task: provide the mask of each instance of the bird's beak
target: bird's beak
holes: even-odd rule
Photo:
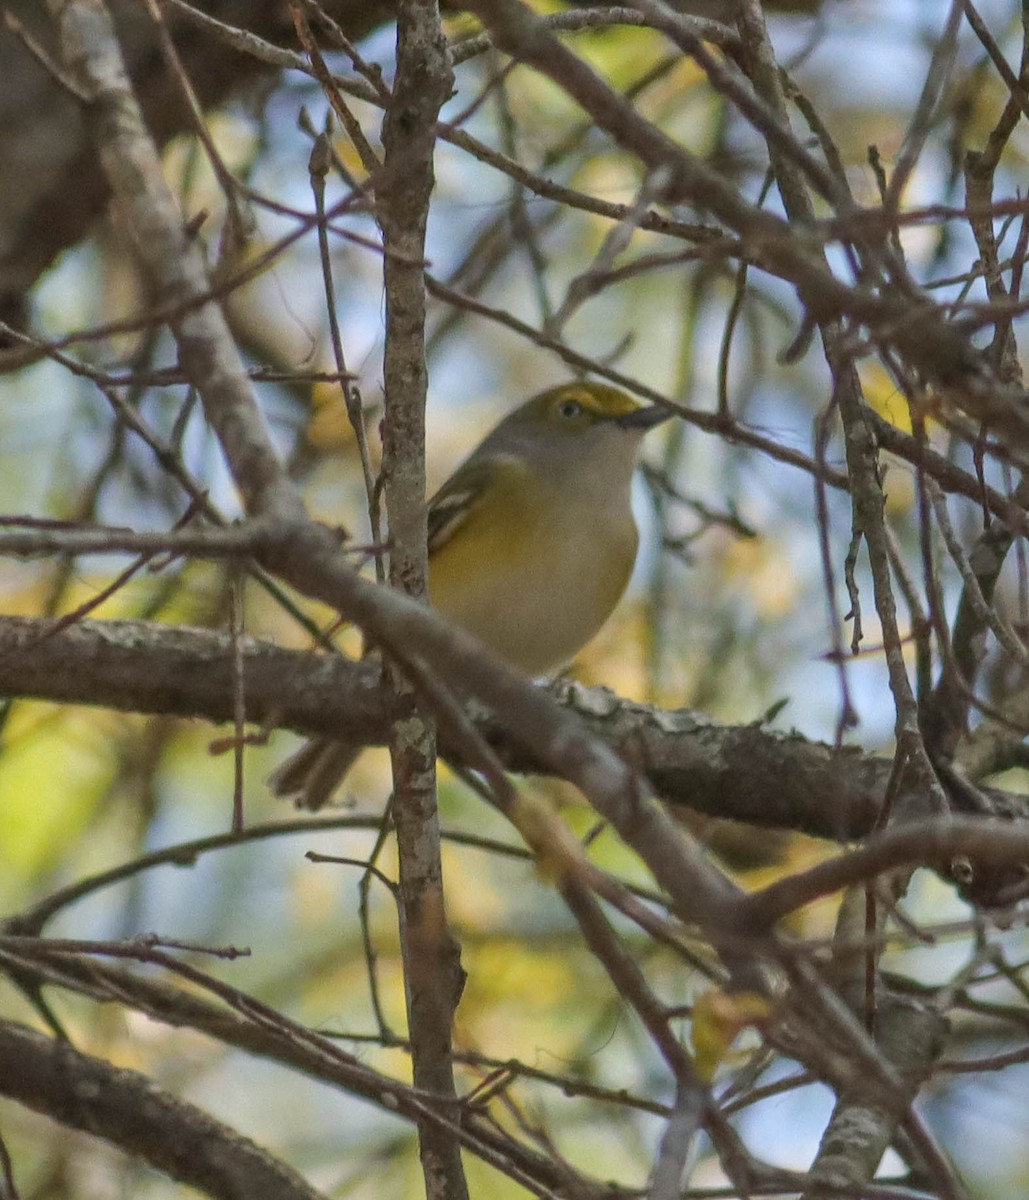
[[[675,415],[673,411],[656,405],[641,407],[615,418],[615,423],[621,428],[645,430],[655,427]]]

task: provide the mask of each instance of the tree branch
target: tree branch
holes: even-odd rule
[[[148,977],[87,954],[53,951],[45,939],[20,938],[22,949],[16,960],[20,969],[36,971],[42,982],[96,1000],[118,1002],[174,1028],[188,1028],[238,1050],[304,1073],[310,1078],[360,1098],[389,1113],[417,1123],[435,1123],[460,1140],[462,1146],[533,1193],[550,1196],[552,1189],[569,1182],[569,1164],[557,1167],[547,1157],[498,1127],[491,1114],[472,1108],[442,1107],[425,1093],[374,1070],[329,1039],[289,1020],[250,996],[206,977],[226,1003],[217,1003],[199,994],[195,985],[187,989],[163,979]],[[7,1087],[22,1086],[5,1070],[0,1069],[0,1094],[12,1094]],[[602,1194],[612,1200],[624,1194],[614,1186]],[[10,951],[0,950],[0,958],[11,959]],[[203,981],[202,973],[193,971],[194,980]]]
[[[555,683],[548,687],[551,698],[646,774],[661,799],[713,816],[801,832],[840,842],[866,837],[875,824],[891,772],[891,761],[851,748],[839,749],[757,725],[725,726],[691,710],[663,710],[621,699],[605,689]],[[81,621],[54,634],[50,619],[0,618],[0,693],[11,696],[224,723],[233,721],[232,642],[226,634],[138,621]],[[376,664],[288,649],[246,638],[242,646],[247,719],[265,728],[287,728],[304,735],[341,735],[368,745],[385,745],[393,706]],[[545,775],[553,769],[514,736],[501,717],[472,706],[475,723],[511,770]],[[1025,797],[995,789],[983,789],[994,815],[1019,821],[1029,818]],[[919,791],[899,793],[896,806],[918,808],[923,799]]]
[[[101,162],[150,285],[162,299],[193,305],[170,322],[178,346],[180,365],[201,396],[208,421],[217,434],[248,513],[300,518],[304,514],[303,504],[274,453],[268,431],[220,305],[209,298],[210,287],[201,247],[186,231],[182,213],[164,177],[161,163],[130,83],[112,23],[104,5],[83,0],[47,0],[59,28],[63,60],[89,100]]]
[[[246,1138],[194,1106],[167,1093],[145,1076],[77,1051],[67,1043],[43,1035],[13,1022],[0,1021],[0,1093],[73,1129],[100,1137],[176,1180],[219,1200],[321,1200],[322,1194],[309,1187],[297,1173]]]
[[[396,77],[383,125],[384,169],[375,197],[375,210],[383,235],[386,323],[384,359],[385,406],[382,474],[390,537],[389,580],[391,586],[419,599],[425,598],[428,572],[425,459],[426,349],[425,235],[434,178],[433,162],[436,120],[454,85],[452,68],[436,0],[398,0]],[[447,925],[436,789],[436,731],[429,707],[416,705],[417,689],[399,664],[390,664],[389,674],[400,712],[389,733],[393,782],[393,818],[397,833],[401,930],[408,1018],[415,1084],[449,1101],[456,1097],[452,1057],[452,1024],[464,981],[459,948]],[[427,1200],[465,1200],[469,1196],[458,1143],[445,1129],[419,1124],[419,1148]]]

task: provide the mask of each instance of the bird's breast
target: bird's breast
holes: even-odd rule
[[[595,503],[568,504],[566,495],[564,505],[544,504],[535,512],[489,511],[486,505],[471,514],[458,534],[440,547],[430,558],[429,588],[431,604],[511,664],[531,675],[545,674],[569,661],[598,632],[621,598],[633,569],[639,538],[627,496],[623,505],[611,505],[605,514]]]

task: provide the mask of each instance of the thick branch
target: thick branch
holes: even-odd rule
[[[0,1093],[67,1126],[100,1137],[169,1176],[219,1200],[318,1200],[322,1196],[286,1165],[196,1107],[166,1093],[145,1076],[82,1053],[67,1044],[12,1022],[0,1022]]]
[[[727,728],[692,710],[663,710],[622,700],[607,690],[554,684],[550,694],[597,735],[644,770],[661,799],[711,815],[803,832],[841,842],[860,838],[872,830],[889,779],[892,763],[854,749],[836,750],[793,733],[781,733],[753,725]],[[201,629],[180,629],[140,621],[81,622],[51,635],[53,621],[10,617],[0,620],[0,694],[104,707],[123,711],[230,722],[233,718],[232,645],[228,636]],[[306,735],[333,734],[371,745],[386,743],[392,706],[377,666],[328,655],[319,656],[245,638],[243,648],[247,719],[262,726],[287,728]],[[515,740],[499,718],[477,710],[476,723],[512,769],[544,774],[548,766]],[[990,789],[985,792],[998,816],[1025,819],[1029,811],[1022,797]],[[897,804],[917,803],[919,798],[900,794]]]
[[[877,1105],[867,1097],[842,1096],[838,1101],[822,1139],[817,1157],[810,1173],[803,1200],[831,1200],[847,1188],[860,1192],[874,1175],[895,1134],[897,1119],[894,1111],[897,1097],[891,1097],[893,1105]],[[885,996],[877,1011],[876,1040],[886,1060],[897,1069],[904,1086],[904,1100],[910,1104],[932,1071],[944,1045],[947,1030],[944,1018],[926,1005],[905,997]]]
[[[39,0],[3,0],[0,15],[14,21],[0,37],[0,159],[19,186],[0,189],[0,318],[19,327],[28,289],[61,252],[81,239],[102,213],[110,195],[79,105],[35,58],[18,32],[22,27],[56,59],[58,55],[51,24]],[[190,116],[157,52],[154,24],[142,17],[138,0],[108,0],[148,128],[160,146],[189,126]],[[240,53],[169,9],[166,15],[180,53],[189,66],[191,84],[205,109],[250,86],[269,70],[256,55]],[[277,41],[291,33],[281,0],[205,0],[203,7],[211,17],[240,26],[262,38]],[[323,7],[340,21],[349,36],[357,39],[389,14],[388,0],[323,0]]]
[[[59,28],[61,48],[66,67],[89,104],[101,163],[148,283],[162,299],[190,306],[170,322],[178,347],[180,365],[201,396],[207,418],[218,437],[248,513],[302,517],[303,505],[278,461],[248,377],[220,306],[210,299],[210,285],[201,245],[187,233],[182,213],[164,177],[160,160],[135,96],[106,6],[81,0],[47,0]]]

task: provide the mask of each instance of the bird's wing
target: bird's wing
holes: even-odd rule
[[[477,459],[460,467],[430,500],[427,513],[428,533],[428,547],[430,554],[440,549],[467,520],[481,502],[489,486],[494,485],[516,465],[515,460],[504,456]]]

